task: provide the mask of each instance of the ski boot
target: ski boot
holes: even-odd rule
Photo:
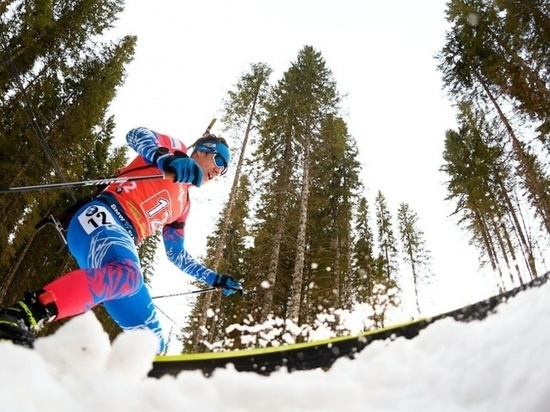
[[[27,347],[33,348],[35,339],[37,334],[42,328],[45,322],[53,320],[57,314],[57,309],[54,302],[54,297],[52,293],[42,290],[38,292],[27,292],[24,298],[8,308],[0,308],[0,340],[9,340],[16,344]]]

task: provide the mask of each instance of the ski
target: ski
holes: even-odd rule
[[[497,307],[525,290],[541,286],[550,280],[550,271],[534,280],[495,296],[435,316],[425,317],[391,326],[367,331],[354,335],[332,337],[327,339],[283,345],[234,350],[211,353],[187,353],[179,355],[160,355],[155,358],[149,376],[159,378],[165,375],[176,376],[184,370],[201,370],[205,376],[211,376],[216,369],[231,367],[240,372],[253,372],[265,376],[277,371],[285,369],[289,372],[318,369],[328,370],[340,358],[352,359],[368,345],[376,341],[393,341],[397,338],[413,339],[423,330],[435,322],[445,319],[451,318],[458,322],[468,322],[479,321],[495,313]]]

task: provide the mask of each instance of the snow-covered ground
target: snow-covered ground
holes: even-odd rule
[[[480,322],[460,323],[448,318],[434,323],[412,340],[400,339],[390,342],[374,342],[360,353],[355,360],[339,359],[328,372],[318,370],[293,372],[279,371],[268,377],[226,369],[217,370],[211,378],[205,378],[200,371],[180,373],[178,377],[167,376],[157,379],[147,377],[155,354],[156,339],[143,330],[120,335],[112,345],[91,312],[69,322],[54,335],[39,339],[34,351],[0,341],[1,410],[13,412],[24,411],[78,411],[82,412],[139,411],[337,411],[434,411],[541,412],[550,410],[550,284],[525,291],[500,306],[497,313]]]

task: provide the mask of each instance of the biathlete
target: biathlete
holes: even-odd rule
[[[184,248],[184,227],[190,208],[189,190],[191,186],[199,187],[225,173],[230,163],[230,152],[225,139],[206,133],[193,144],[191,155],[183,143],[169,136],[141,127],[127,132],[127,142],[139,155],[120,171],[120,177],[159,175],[159,171],[168,173],[174,177],[113,183],[78,209],[71,218],[67,230],[67,244],[80,269],[65,274],[38,290],[27,292],[22,300],[7,308],[0,308],[0,337],[31,348],[37,334],[45,323],[81,314],[102,303],[108,313],[123,330],[148,328],[156,334],[159,344],[159,353],[164,350],[165,344],[156,310],[141,271],[137,248],[141,240],[161,230],[167,256],[182,271],[210,285],[218,288],[227,296],[237,293],[242,294],[242,284],[231,276],[217,273],[194,259]]]

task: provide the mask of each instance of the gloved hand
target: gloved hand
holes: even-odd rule
[[[199,165],[192,159],[185,154],[180,152],[177,152],[173,154],[163,154],[156,159],[156,164],[162,171],[174,173],[174,182],[180,182],[190,183],[198,187],[201,185],[203,178],[203,172]]]
[[[217,274],[212,285],[217,288],[221,288],[224,296],[229,296],[235,293],[237,293],[242,296],[243,294],[243,288],[240,282],[239,282],[232,277],[228,275],[223,275]]]

